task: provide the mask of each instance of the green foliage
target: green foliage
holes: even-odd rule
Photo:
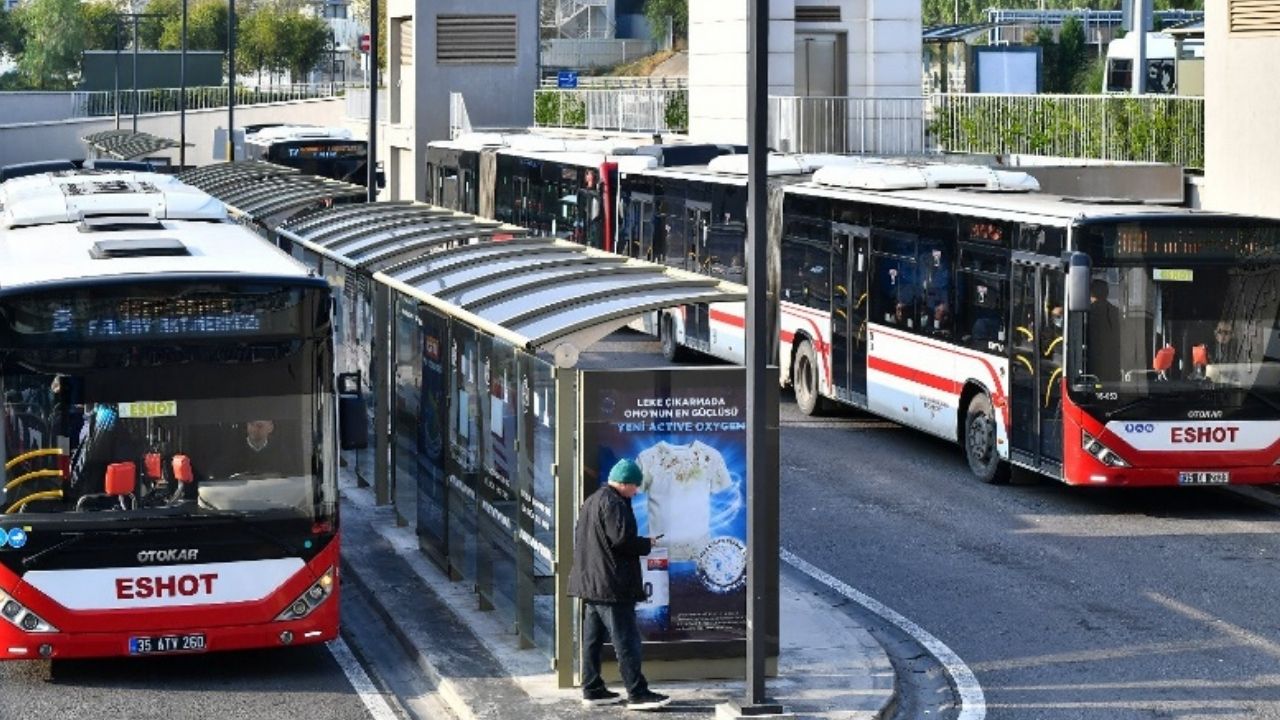
[[[25,34],[26,45],[18,60],[18,67],[29,88],[46,90],[71,89],[78,79],[81,59],[85,44],[84,22],[79,0],[31,0],[24,7],[20,17],[21,31]]]
[[[1114,96],[1101,99],[1060,98],[1044,97],[1018,99],[999,104],[948,100],[937,111],[930,129],[939,147],[947,152],[990,154],[1016,153],[1116,160],[1168,162],[1203,169],[1204,104],[1200,99],[1149,96],[1145,98]]]
[[[666,38],[668,23],[670,17],[674,27],[674,35],[678,38],[688,38],[688,0],[645,0],[644,13],[649,24],[654,41],[660,45]]]
[[[161,40],[165,27],[170,23],[176,22],[180,24],[181,20],[182,4],[181,0],[148,0],[145,9],[145,13],[161,15],[161,17],[140,18],[138,26],[138,37],[139,47],[143,49],[156,49],[161,47]],[[132,37],[132,25],[131,21],[127,21],[126,30],[128,37]]]
[[[571,91],[549,90],[535,91],[535,126],[548,127],[586,128],[586,105],[581,95]]]
[[[25,46],[25,37],[22,30],[21,18],[24,13],[23,6],[19,5],[8,12],[0,12],[0,55],[16,58],[21,55]]]
[[[328,47],[330,32],[328,24],[316,17],[303,15],[296,12],[285,13],[279,28],[277,38],[282,51],[282,60],[296,82],[301,79],[318,64]]]
[[[114,50],[117,46],[123,48],[128,45],[129,37],[126,30],[119,25],[117,8],[111,2],[96,1],[82,3],[80,7],[83,17],[85,37],[84,44],[86,50]]]
[[[225,51],[227,47],[227,17],[229,9],[226,0],[196,0],[188,5],[188,50]],[[159,48],[167,50],[180,50],[182,24],[180,15],[165,18],[159,42]]]
[[[684,90],[670,94],[665,110],[665,120],[668,130],[677,131],[686,131],[688,127],[688,90]]]

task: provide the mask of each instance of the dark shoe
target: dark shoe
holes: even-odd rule
[[[603,687],[601,688],[584,692],[582,701],[584,706],[602,706],[616,704],[622,702],[622,696]]]
[[[641,711],[648,710],[655,710],[668,704],[670,700],[669,696],[647,690],[630,697],[627,702],[627,709]]]

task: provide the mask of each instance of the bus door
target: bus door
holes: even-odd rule
[[[692,271],[706,275],[711,275],[711,254],[707,244],[712,217],[711,203],[689,200],[686,205],[686,233],[692,247],[689,267]],[[685,342],[695,341],[689,345],[700,350],[708,350],[710,342],[709,308],[707,304],[685,306]]]
[[[1011,457],[1020,463],[1053,474],[1060,474],[1063,448],[1061,404],[1061,386],[1064,352],[1062,327],[1065,279],[1060,259],[1014,253],[1012,272],[1012,334],[1010,346]]]
[[[837,397],[865,408],[867,403],[867,306],[868,300],[867,271],[869,263],[869,228],[840,224],[835,224],[832,233],[831,283],[832,289],[832,377]]]
[[[630,195],[625,211],[623,231],[616,251],[621,254],[650,261],[655,261],[653,244],[654,200],[652,195],[634,192]]]

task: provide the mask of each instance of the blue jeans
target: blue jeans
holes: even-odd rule
[[[612,641],[628,696],[633,697],[648,690],[648,684],[641,671],[641,638],[635,615],[635,603],[603,603],[585,602],[585,615],[583,629],[582,690],[587,692],[604,688],[605,684],[601,676],[601,651],[606,638]]]

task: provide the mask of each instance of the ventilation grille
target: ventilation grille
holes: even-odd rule
[[[841,8],[836,6],[797,5],[795,9],[795,18],[796,22],[811,22],[818,23],[841,22],[842,18],[841,13]]]
[[[515,64],[517,60],[518,43],[517,20],[516,15],[491,15],[469,14],[465,15],[437,15],[436,20],[436,61],[441,64]]]
[[[1280,33],[1280,4],[1272,0],[1230,0],[1229,4],[1230,28],[1231,33],[1240,34],[1273,34]]]
[[[65,194],[75,196],[103,195],[116,194],[152,194],[160,192],[154,184],[147,182],[120,180],[106,180],[102,181],[73,182],[62,185]]]
[[[414,20],[412,18],[398,21],[399,29],[400,53],[399,61],[401,66],[412,66],[414,54]]]

